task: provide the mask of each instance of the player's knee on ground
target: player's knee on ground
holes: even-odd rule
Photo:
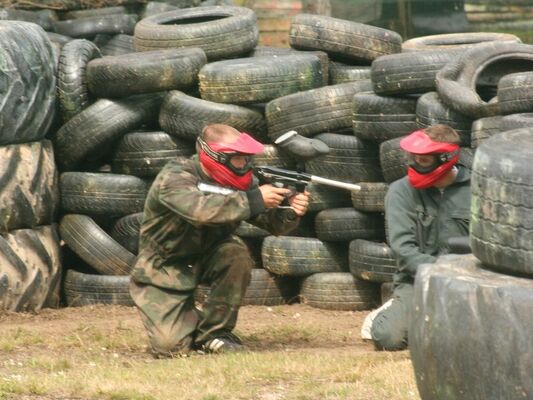
[[[176,337],[159,331],[160,332],[150,332],[149,336],[152,352],[157,355],[166,356],[176,356],[188,354],[190,352],[192,344],[192,337],[187,337],[177,341]]]
[[[395,306],[394,305],[378,314],[374,320],[371,329],[372,339],[376,348],[380,350],[393,351],[402,350],[407,348],[407,316],[402,312],[401,307]]]

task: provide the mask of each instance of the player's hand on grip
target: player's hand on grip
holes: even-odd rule
[[[296,215],[301,217],[302,216],[306,213],[309,205],[309,192],[306,191],[302,193],[298,193],[293,196],[289,198],[289,204],[294,211],[295,211]]]
[[[276,208],[280,205],[287,195],[291,194],[291,190],[286,188],[282,188],[276,187],[270,184],[260,185],[259,189],[262,195],[265,206],[265,208]]]

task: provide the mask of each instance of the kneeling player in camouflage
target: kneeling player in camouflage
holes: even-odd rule
[[[243,344],[232,332],[236,324],[239,307],[249,281],[253,263],[246,245],[233,233],[241,221],[247,220],[275,234],[282,234],[295,228],[308,208],[308,193],[299,193],[288,198],[291,210],[277,208],[286,196],[290,195],[289,189],[266,185],[257,186],[252,174],[252,155],[263,151],[263,144],[227,125],[215,124],[205,127],[197,142],[197,154],[185,162],[177,160],[168,163],[156,178],[147,196],[141,230],[138,260],[132,273],[130,293],[139,310],[148,333],[154,354],[166,356],[183,355],[194,349],[210,352],[240,350]],[[210,285],[212,290],[201,311],[194,307],[193,292],[199,283]]]

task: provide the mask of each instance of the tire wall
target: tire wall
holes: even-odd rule
[[[55,26],[51,21],[36,24],[14,21],[0,21],[6,32],[0,35],[0,43],[5,49],[5,68],[0,65],[0,73],[7,84],[6,92],[14,96],[4,98],[0,128],[0,177],[5,192],[0,193],[0,235],[14,244],[21,231],[39,232],[63,219],[63,234],[81,240],[82,247],[62,238],[75,259],[71,266],[86,264],[90,275],[111,277],[104,292],[113,292],[118,276],[127,274],[135,261],[140,220],[130,216],[140,214],[148,187],[166,161],[175,155],[186,157],[194,150],[196,138],[206,123],[227,123],[265,143],[265,153],[257,156],[259,162],[362,185],[364,190],[359,197],[348,191],[312,183],[309,187],[312,202],[300,228],[278,239],[263,234],[248,239],[256,260],[274,275],[292,276],[301,280],[317,273],[348,273],[350,266],[350,241],[365,241],[361,249],[367,265],[356,265],[351,275],[377,285],[392,278],[394,258],[375,252],[388,250],[381,233],[369,232],[354,237],[319,223],[319,240],[315,227],[318,212],[352,207],[372,220],[382,221],[387,184],[405,175],[405,157],[397,143],[416,126],[445,122],[460,130],[463,147],[469,145],[473,122],[498,112],[497,99],[484,98],[486,104],[472,94],[476,89],[473,68],[481,69],[479,86],[487,93],[495,95],[498,77],[503,73],[531,70],[532,50],[513,40],[507,44],[485,44],[491,55],[485,59],[481,50],[459,47],[466,39],[424,51],[412,56],[402,51],[401,38],[397,33],[328,16],[327,0],[301,1],[302,13],[285,26],[294,47],[304,51],[257,48],[258,33],[263,27],[259,13],[253,14],[249,8],[228,6],[194,8],[200,3],[191,1],[187,8],[167,7],[162,13],[147,9],[133,30],[131,7],[117,8],[108,15],[58,13],[57,21],[74,36],[91,34],[80,41],[91,41],[90,52],[65,67],[69,76],[71,67],[84,74],[90,62],[101,64],[98,55],[135,57],[135,51],[164,51],[168,47],[186,47],[185,53],[198,53],[199,59],[185,83],[166,78],[164,86],[152,87],[149,79],[136,86],[146,94],[113,91],[112,98],[104,98],[106,80],[124,73],[116,69],[109,74],[98,73],[100,88],[68,118],[56,103],[58,60],[66,43],[72,43],[73,37],[43,30]],[[20,288],[35,285],[27,265],[12,257],[10,270],[1,277],[2,307],[12,309],[38,309],[42,294],[32,300],[12,291],[16,281]],[[272,142],[292,128],[305,137],[323,141],[331,151],[315,159],[298,159],[298,154],[288,155]],[[486,264],[502,272],[530,274],[526,235],[508,236],[509,228],[495,237],[516,237],[525,256],[514,264],[501,263],[501,257],[485,245]],[[67,208],[58,207],[57,173],[53,158],[63,173],[95,174],[95,178],[75,187],[64,200]],[[51,268],[47,261],[40,276],[52,288],[60,270],[60,257],[51,257],[59,239],[51,234],[34,243],[46,243],[46,255],[55,262]],[[94,83],[87,74],[72,87],[72,93],[88,94]],[[516,91],[514,80],[503,87],[519,98],[521,112],[530,100]],[[16,257],[22,260],[45,254],[33,249],[11,251],[8,245],[5,254],[28,251]],[[326,86],[328,74],[341,64],[344,76]],[[196,79],[197,69],[210,72],[208,81]],[[131,195],[131,204],[116,205],[123,194]],[[457,92],[464,107],[448,103]],[[101,194],[98,189],[106,178],[121,185],[108,184]],[[297,0],[267,2],[276,5],[301,3]],[[491,213],[497,208],[486,206],[472,211]],[[435,78],[451,63],[458,69],[449,68],[440,80]],[[97,254],[89,250],[95,240],[101,248]],[[354,106],[354,97],[371,99]],[[313,264],[312,254],[326,261]],[[493,43],[510,37],[491,36]],[[136,220],[117,224],[120,219],[130,217]],[[81,23],[78,18],[91,19],[93,24]],[[257,11],[266,2],[254,1]],[[490,238],[495,229],[482,230]],[[98,31],[98,20],[107,21]],[[228,68],[212,68],[216,62]],[[177,27],[187,32],[180,37]],[[303,61],[310,65],[302,72]],[[113,26],[109,21],[124,21]],[[498,182],[507,182],[505,174]],[[289,11],[279,17],[287,19]]]

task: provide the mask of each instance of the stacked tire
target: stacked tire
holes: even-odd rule
[[[0,175],[2,183],[2,191],[0,197],[0,256],[1,260],[0,277],[0,310],[19,311],[38,311],[42,306],[57,307],[59,303],[59,289],[61,277],[61,255],[56,223],[59,196],[57,186],[57,176],[52,145],[46,136],[55,116],[56,57],[51,43],[43,29],[32,23],[13,21],[0,21],[0,44],[3,60],[0,71],[2,77],[1,104],[2,122],[0,126]]]

